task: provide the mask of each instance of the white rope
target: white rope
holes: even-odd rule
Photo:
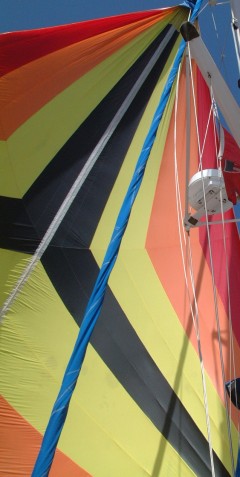
[[[190,157],[190,133],[189,135],[190,127],[190,85],[189,62],[188,49],[186,48],[185,58],[186,66],[185,70],[186,72],[186,163],[185,184],[185,217],[187,220],[188,214],[189,205],[188,194],[189,177]]]
[[[222,221],[222,229],[224,249],[225,263],[226,276],[227,286],[228,308],[228,323],[230,342],[229,355],[230,371],[230,375],[231,379],[235,379],[235,393],[237,396],[236,383],[236,368],[234,348],[233,335],[232,317],[231,306],[230,283],[229,270],[229,263],[227,250],[226,237],[226,233],[225,224],[231,221],[225,220],[223,206],[222,194],[222,190],[220,190],[221,215]],[[214,126],[215,140],[215,151],[218,162],[218,166],[221,171],[222,167],[221,163],[224,151],[224,146],[225,140],[223,127],[221,126],[217,107],[216,105],[215,113],[216,119],[219,123],[219,152],[217,149],[216,127]],[[238,439],[240,439],[239,428],[239,414],[238,417]],[[211,86],[211,92],[212,102],[214,100],[213,90]],[[231,405],[229,406],[230,410],[229,414],[230,416],[230,423],[231,421]],[[230,220],[236,223],[236,219]],[[230,400],[231,398],[231,387],[230,389]],[[232,375],[232,366],[233,368],[233,378]],[[215,121],[213,125],[215,126]]]
[[[232,319],[231,306],[230,285],[229,270],[229,264],[227,251],[226,240],[226,235],[225,224],[231,222],[235,223],[240,221],[240,219],[225,220],[222,201],[221,197],[221,211],[222,221],[213,221],[212,224],[217,223],[217,222],[222,224],[224,249],[225,261],[226,274],[227,284],[228,308],[229,329],[230,345],[229,353],[230,373],[231,379],[235,379],[235,392],[237,395],[236,386],[236,368],[234,348],[233,335]],[[215,142],[216,152],[218,159],[218,167],[221,168],[221,161],[223,156],[224,146],[224,132],[222,127],[220,123],[217,106],[216,107],[216,118],[219,124],[219,133],[220,149],[217,155],[216,127],[215,130]],[[238,413],[238,439],[240,442],[240,419]],[[229,0],[228,2],[219,2],[218,5],[230,4]],[[239,72],[240,70],[239,55],[237,55],[238,64]],[[212,101],[214,98],[213,91],[211,87],[211,91]],[[236,42],[234,34],[233,35],[236,50]],[[231,418],[231,404],[230,406],[230,420]],[[234,20],[232,11],[232,22]],[[219,192],[222,198],[222,191]],[[230,390],[230,400],[231,398],[231,388]],[[232,375],[232,366],[233,368],[233,378]],[[225,38],[225,44],[226,42],[226,36]],[[225,57],[222,55],[222,59]],[[238,51],[235,52],[238,53]]]
[[[190,268],[189,266],[193,297],[194,299],[195,315],[194,314],[191,300],[189,287],[188,283],[186,266],[184,258],[181,228],[181,223],[183,229],[183,216],[181,204],[177,158],[177,111],[178,103],[179,81],[180,67],[178,70],[176,90],[175,107],[174,128],[174,156],[175,176],[176,198],[177,209],[178,227],[182,260],[183,267],[186,286],[189,302],[191,314],[197,340],[198,350],[202,380],[204,404],[205,413],[209,448],[210,459],[212,476],[215,477],[215,471],[211,435],[211,431],[209,411],[205,375],[205,370],[203,360],[200,337],[199,318],[198,307],[193,273],[192,256],[190,252],[189,260]],[[187,108],[187,112],[189,113],[191,108]],[[183,235],[186,243],[185,235],[183,230]],[[188,239],[188,252],[190,243]],[[190,123],[187,118],[187,123],[189,126]],[[187,238],[190,239],[189,233]],[[188,83],[186,83],[187,87]]]
[[[207,392],[206,382],[205,375],[205,371],[202,352],[200,336],[199,315],[197,304],[196,292],[193,271],[193,265],[191,245],[190,238],[190,233],[188,233],[188,237],[189,245],[188,247],[189,251],[190,273],[192,286],[193,291],[196,310],[197,330],[198,330],[197,339],[199,357],[200,361],[202,380],[203,391],[204,401],[205,412],[207,427],[209,447],[210,457],[211,464],[212,476],[215,477],[215,470],[213,456],[213,451],[211,439],[211,433],[210,420],[208,403]]]
[[[211,116],[212,110],[212,103],[211,105],[209,113],[204,137],[203,142],[202,149],[201,147],[199,131],[198,125],[197,110],[196,100],[194,84],[193,77],[192,64],[190,46],[188,42],[188,53],[189,59],[190,73],[192,89],[193,100],[194,108],[195,121],[197,138],[199,157],[199,168],[201,171],[202,167],[202,159],[206,142],[207,135],[210,123]],[[205,206],[206,208],[206,203]]]
[[[222,126],[219,122],[219,150],[217,154],[218,164],[218,168],[219,166],[220,168],[225,146],[225,140],[224,131]],[[217,152],[217,141],[215,141],[215,146]],[[215,130],[215,136],[217,136],[216,131],[216,127]]]
[[[189,43],[187,44],[188,50],[189,63],[190,69],[190,73],[192,88],[193,100],[194,110],[196,129],[197,139],[198,147],[199,157],[201,157],[201,150],[199,134],[198,125],[197,114],[196,97],[195,99],[194,88],[193,79],[192,64],[190,47]]]
[[[203,153],[205,148],[207,137],[208,131],[210,126],[210,122],[212,115],[212,108],[213,110],[212,103],[210,109],[207,123],[204,137],[203,142],[202,149],[200,153],[201,160],[200,161],[199,165],[199,169],[201,168]]]
[[[206,2],[206,3],[199,12],[198,17],[199,17],[206,8],[208,6],[208,2]]]
[[[183,240],[186,247],[186,242],[185,231],[183,223],[183,218],[182,205],[180,197],[180,191],[178,170],[177,157],[176,147],[177,137],[177,116],[178,98],[179,86],[180,66],[179,68],[177,78],[176,88],[175,103],[175,108],[174,112],[175,116],[174,121],[174,157],[175,179],[175,184],[176,200],[177,210],[178,228],[180,243],[181,254],[183,266],[185,280],[188,296],[190,307],[191,315],[193,320],[193,324],[195,329],[195,333],[197,333],[195,319],[192,306],[187,276],[187,272],[184,257],[183,244]]]
[[[217,330],[219,349],[220,362],[221,366],[222,381],[224,393],[224,398],[226,411],[226,415],[228,434],[231,461],[233,476],[235,471],[234,468],[234,462],[232,442],[230,421],[229,418],[228,406],[227,393],[225,385],[226,382],[224,365],[223,356],[220,325],[218,305],[215,278],[214,267],[213,262],[212,249],[209,224],[207,212],[206,196],[205,191],[204,181],[202,181],[203,187],[203,191],[204,205],[206,216],[206,222],[207,236],[209,252],[211,274],[214,304],[216,325],[217,325]],[[189,47],[190,68],[190,72],[192,80],[192,89],[194,101],[194,107],[195,117],[197,132],[199,151],[200,167],[201,172],[203,171],[202,166],[202,157],[200,147],[199,131],[198,128],[197,111],[195,93],[191,63],[191,58],[190,49]]]
[[[45,234],[42,240],[31,259],[28,265],[17,282],[16,285],[8,297],[3,306],[0,313],[0,323],[8,310],[16,298],[23,286],[26,282],[49,245],[52,239],[65,216],[89,174],[104,148],[114,132],[127,110],[139,91],[145,80],[156,63],[163,51],[175,32],[175,29],[172,25],[136,82],[112,120],[87,161],[68,193]]]
[[[220,191],[221,205],[222,224],[223,240],[224,247],[225,265],[226,275],[227,285],[228,307],[229,332],[230,340],[229,360],[230,364],[230,376],[232,376],[232,362],[233,364],[233,373],[235,379],[236,377],[236,369],[234,351],[233,337],[232,320],[231,305],[230,286],[228,262],[228,256],[226,242],[226,237],[225,224],[223,207],[222,198],[222,191]],[[231,417],[231,405],[230,407],[230,419]]]
[[[185,234],[182,235],[181,228],[181,227],[183,223],[183,216],[181,210],[181,201],[179,197],[180,195],[179,183],[177,165],[175,160],[175,180],[176,200],[177,210],[178,228],[181,254],[183,267],[185,283],[188,296],[189,303],[193,324],[195,330],[196,336],[197,334],[197,327],[195,317],[193,310],[188,282],[186,265],[185,262],[184,257],[183,242],[183,238],[181,237],[184,237],[184,241],[186,246],[186,241]]]
[[[220,192],[221,216],[223,240],[224,248],[225,266],[227,285],[228,312],[229,327],[230,345],[229,354],[230,372],[230,376],[233,376],[231,371],[232,367],[232,357],[233,359],[233,365],[235,371],[235,363],[233,351],[232,326],[232,325],[230,294],[229,271],[228,268],[228,259],[226,243],[225,220],[223,208],[222,193],[222,188]],[[218,112],[217,105],[215,104],[215,112],[214,110],[216,120],[214,123],[215,150],[215,156],[217,159],[217,164],[220,171],[223,169],[221,164],[224,151],[224,142],[225,144],[224,136],[224,132],[222,127],[220,123]],[[216,129],[216,121],[219,121],[219,151],[217,146]],[[211,94],[211,98],[212,104],[215,103],[213,88],[211,84],[210,90]],[[231,423],[231,405],[229,414]],[[236,373],[233,374],[236,376]]]

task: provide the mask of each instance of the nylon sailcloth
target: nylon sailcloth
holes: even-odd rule
[[[32,474],[43,436],[91,295],[135,168],[181,43],[179,28],[190,12],[185,6],[130,14],[47,29],[5,34],[0,37],[0,107],[1,215],[0,241],[1,267],[1,302],[4,310],[1,327],[1,432],[0,475],[6,477],[16,475],[25,477]],[[106,290],[102,308],[90,342],[72,398],[49,475],[54,476],[173,476],[211,475],[200,368],[196,339],[188,305],[189,299],[182,266],[175,195],[174,150],[175,84],[174,82],[146,167],[139,192],[136,198]],[[217,475],[232,475],[223,390],[215,322],[208,249],[205,230],[192,230],[192,245],[211,425],[214,460]],[[221,270],[220,257],[222,253],[219,228],[213,230],[216,276],[227,380],[231,380],[229,357],[228,308],[226,294],[226,279]],[[239,244],[236,224],[229,224],[227,235],[229,255],[235,354],[239,357],[239,328],[237,320]],[[176,144],[181,195],[184,204],[185,173],[186,101],[185,69],[183,62],[179,83]],[[197,91],[198,115],[205,124],[211,97],[195,64],[194,83]],[[191,142],[192,159],[191,172],[196,173],[198,160],[196,128],[192,123]],[[204,158],[207,168],[215,156],[212,124]],[[237,411],[232,410],[232,440],[237,451]],[[53,222],[62,206],[56,227]],[[36,252],[38,257],[31,268]]]

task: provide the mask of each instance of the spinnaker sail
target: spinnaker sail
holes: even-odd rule
[[[187,179],[202,169],[222,167],[214,96],[193,60],[189,72],[180,27],[192,11],[193,22],[202,2],[181,6],[122,15],[58,27],[0,35],[0,162],[2,172],[0,186],[1,327],[0,476],[105,476],[230,476],[237,461],[238,437],[238,411],[228,398],[225,384],[240,375],[239,355],[240,329],[238,324],[240,247],[233,209],[212,219],[204,216],[208,224],[185,231],[183,227],[187,188]],[[81,341],[80,366],[71,357],[78,335]],[[230,138],[227,161],[237,161],[232,151],[239,153],[239,147]],[[97,318],[91,326],[84,317],[98,309]],[[65,397],[73,392],[71,400]]]

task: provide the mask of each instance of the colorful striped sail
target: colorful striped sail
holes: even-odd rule
[[[65,26],[0,35],[0,200],[1,320],[0,477],[32,476],[46,428],[96,283],[116,224],[154,118],[182,41],[179,28],[189,15],[189,9],[184,6],[130,14]],[[238,411],[226,400],[224,379],[230,381],[240,372],[239,277],[240,248],[236,223],[225,224],[224,237],[221,223],[210,227],[210,246],[206,227],[193,228],[188,236],[182,229],[186,189],[186,151],[189,136],[190,160],[190,177],[199,169],[199,143],[204,169],[216,167],[215,131],[209,91],[196,65],[191,66],[195,95],[188,98],[184,60],[175,80],[150,150],[141,184],[133,184],[133,189],[139,187],[119,250],[107,283],[103,302],[70,403],[49,475],[53,477],[80,477],[211,476],[213,464],[217,476],[232,476],[231,446],[235,465],[238,445]],[[198,308],[200,340],[204,365],[211,439],[209,444],[199,350],[191,309],[195,313]],[[194,272],[194,286],[192,291],[188,257],[190,245]],[[216,313],[219,320],[224,370],[223,377]],[[190,120],[185,119],[189,100]],[[235,217],[231,211],[226,213],[226,219]],[[198,128],[195,123],[195,106],[197,111]],[[210,259],[214,265],[214,284]],[[212,446],[212,467],[209,450]]]

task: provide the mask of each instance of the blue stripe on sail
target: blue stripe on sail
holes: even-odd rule
[[[62,428],[66,418],[71,397],[75,387],[82,365],[88,344],[101,310],[109,277],[115,263],[124,233],[128,222],[132,207],[140,187],[146,166],[156,135],[163,114],[170,94],[173,83],[176,77],[185,47],[185,42],[182,40],[177,54],[152,122],[141,152],[129,187],[118,216],[115,227],[92,293],[88,303],[78,337],[73,350],[72,354],[65,372],[61,387],[55,403],[44,435],[39,453],[32,475],[32,477],[43,477],[47,476],[50,470]],[[202,0],[197,0],[190,21],[194,21],[201,5]]]

